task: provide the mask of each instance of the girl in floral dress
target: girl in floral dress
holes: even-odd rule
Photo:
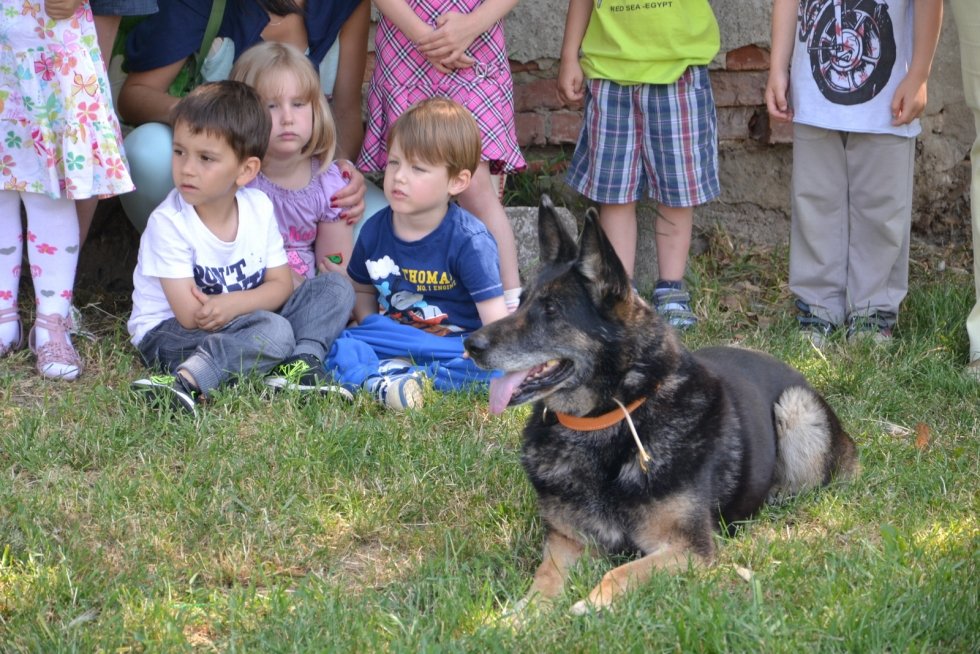
[[[24,334],[18,311],[18,289],[24,248],[27,252],[35,292],[36,316],[27,341],[37,358],[37,370],[43,377],[72,380],[79,376],[83,365],[69,338],[69,313],[79,252],[79,229],[74,200],[115,195],[133,190],[121,144],[121,137],[98,44],[88,0],[83,1],[71,18],[55,21],[45,13],[43,2],[4,0],[0,3],[0,213],[0,358],[21,346]],[[27,231],[22,230],[20,202],[27,211]]]
[[[506,174],[522,170],[526,166],[517,144],[513,104],[513,88],[501,20],[517,5],[517,0],[374,0],[382,15],[376,34],[376,64],[369,88],[367,132],[357,166],[366,171],[382,171],[386,164],[386,136],[391,125],[409,106],[423,99],[439,96],[451,98],[471,110],[481,129],[483,160],[468,189],[458,198],[459,204],[482,220],[497,242],[506,301],[510,310],[517,308],[521,291],[514,235],[490,174]]]

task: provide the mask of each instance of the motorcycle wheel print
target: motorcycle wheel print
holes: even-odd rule
[[[890,78],[895,61],[895,45],[893,27],[886,5],[875,0],[845,0],[846,7],[842,10],[841,44],[837,44],[833,4],[829,1],[817,20],[809,49],[812,75],[821,93],[831,102],[841,105],[863,104],[878,95]]]

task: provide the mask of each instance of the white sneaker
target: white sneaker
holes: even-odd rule
[[[404,358],[390,358],[388,359],[380,359],[378,367],[378,374],[382,376],[387,376],[409,373],[413,365],[411,361]]]
[[[398,411],[421,408],[424,402],[423,389],[418,377],[415,373],[375,376],[370,377],[364,382],[363,387],[374,396],[383,405],[390,409]]]

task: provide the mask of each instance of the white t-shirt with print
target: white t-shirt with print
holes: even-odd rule
[[[873,133],[887,133],[908,137],[915,137],[921,130],[918,120],[898,127],[892,125],[891,103],[898,85],[907,75],[913,52],[913,0],[852,0],[845,2],[840,37],[836,36],[833,0],[802,2],[804,15],[798,17],[791,71],[791,96],[795,122],[834,130]]]
[[[206,294],[216,294],[253,288],[263,283],[266,269],[285,265],[287,261],[283,241],[276,222],[272,203],[264,193],[256,189],[242,188],[235,194],[238,207],[239,229],[234,241],[223,242],[203,224],[193,206],[184,201],[175,188],[149,217],[147,226],[141,238],[137,265],[134,274],[133,310],[127,326],[133,344],[137,346],[146,333],[163,321],[175,316],[162,289],[161,278],[172,279],[193,278],[197,286]]]

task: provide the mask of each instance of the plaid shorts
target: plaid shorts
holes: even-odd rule
[[[624,86],[608,80],[589,80],[586,89],[585,112],[581,131],[566,178],[568,184],[590,199],[601,204],[627,204],[648,197],[669,207],[691,207],[703,204],[720,195],[718,175],[717,120],[707,67],[691,65],[675,83],[662,85],[643,84]]]

